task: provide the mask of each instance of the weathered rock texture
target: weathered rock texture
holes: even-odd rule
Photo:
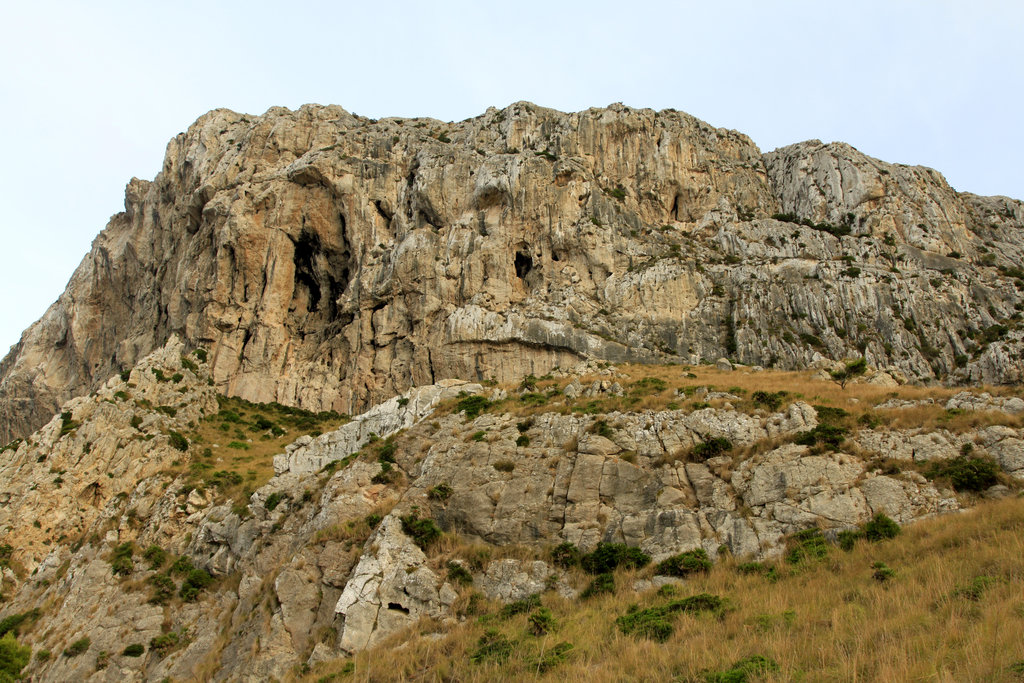
[[[92,645],[84,655],[34,659],[27,673],[40,681],[282,680],[300,667],[371,647],[415,624],[454,622],[471,589],[505,602],[553,589],[571,600],[583,587],[579,578],[550,564],[548,549],[568,541],[587,551],[603,541],[628,543],[659,559],[699,547],[715,558],[725,550],[740,558],[767,558],[781,554],[788,534],[816,526],[833,535],[883,512],[901,523],[960,508],[961,500],[909,467],[880,469],[875,463],[952,458],[965,450],[990,457],[1014,478],[1024,479],[1024,436],[1013,399],[966,392],[953,396],[952,404],[987,411],[985,426],[953,432],[861,427],[837,450],[793,444],[795,436],[820,424],[818,408],[791,400],[772,413],[726,392],[697,392],[715,406],[587,414],[597,397],[628,393],[643,383],[611,368],[588,378],[563,377],[566,386],[539,395],[547,407],[529,418],[514,414],[524,403],[516,396],[472,419],[453,409],[479,391],[498,397],[509,391],[446,380],[385,401],[333,432],[300,438],[274,459],[276,474],[247,498],[229,499],[212,484],[202,491],[192,473],[210,466],[198,443],[178,449],[172,435],[221,414],[202,353],[184,357],[185,345],[175,337],[122,377],[112,377],[93,395],[71,399],[60,414],[21,443],[0,452],[0,545],[11,545],[0,572],[0,619],[39,608],[38,622],[19,636],[29,646],[57,653],[86,636]],[[176,555],[215,578],[194,601],[183,601],[184,578],[167,572]],[[449,534],[449,550],[422,549],[406,528],[406,520],[430,518]],[[693,462],[692,448],[719,437],[734,445],[730,454]],[[115,574],[113,552],[134,542],[133,565]],[[159,568],[151,568],[142,550],[157,545],[171,556]],[[171,582],[170,605],[152,604],[160,581]],[[453,577],[452,561],[470,572],[471,588]],[[146,650],[141,658],[119,654],[136,643]],[[651,576],[636,585],[651,587],[663,579]]]
[[[505,380],[591,357],[604,360],[719,359],[790,368],[863,354],[876,366],[898,369],[909,378],[1015,382],[1022,379],[1019,317],[1024,208],[1019,201],[956,193],[934,170],[881,163],[844,144],[802,143],[764,154],[747,138],[674,111],[633,110],[620,105],[568,114],[520,103],[461,122],[361,118],[335,106],[273,109],[258,117],[216,109],[170,142],[162,171],[152,182],[133,179],[126,189],[125,212],[111,218],[61,296],[0,363],[0,443],[40,427],[65,399],[87,393],[177,334],[187,345],[209,347],[217,389],[250,399],[353,413],[414,386],[445,378]],[[790,222],[799,219],[847,236]]]

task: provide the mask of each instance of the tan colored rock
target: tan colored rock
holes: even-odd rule
[[[635,110],[621,105],[567,114],[522,102],[461,122],[360,118],[336,106],[273,108],[260,117],[213,110],[169,143],[162,171],[152,182],[133,179],[126,188],[125,207],[99,235],[63,294],[0,364],[0,443],[38,428],[69,398],[87,393],[178,334],[188,348],[207,347],[217,389],[253,400],[356,413],[411,388],[451,378],[511,380],[588,360],[656,362],[668,359],[711,360],[727,356],[742,364],[803,369],[864,353],[871,364],[914,381],[947,375],[976,381],[1015,382],[1024,377],[1022,333],[1012,329],[973,358],[977,343],[963,331],[986,328],[1013,315],[1017,291],[994,266],[1017,266],[1022,252],[1019,201],[955,193],[936,171],[879,162],[842,143],[804,142],[764,154],[748,138],[675,111]],[[849,237],[777,218],[789,213],[814,225],[849,226]]]

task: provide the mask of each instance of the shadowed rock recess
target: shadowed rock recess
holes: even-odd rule
[[[568,115],[519,102],[463,122],[360,118],[334,106],[271,110],[259,118],[214,110],[172,141],[157,180],[129,183],[125,212],[113,218],[62,294],[0,365],[0,622],[35,653],[23,673],[38,681],[293,680],[395,638],[440,638],[476,613],[551,591],[569,601],[584,599],[592,577],[568,560],[621,543],[659,563],[692,550],[701,559],[779,562],[813,543],[851,542],[871,519],[893,527],[1024,489],[1024,405],[1018,385],[1022,375],[1021,202],[955,193],[935,171],[878,162],[841,143],[804,142],[763,155],[746,137],[673,111],[634,110],[618,105]],[[676,580],[654,564],[611,581],[618,591],[640,593]],[[861,356],[850,379],[829,376]]]
[[[804,142],[764,154],[746,137],[675,111],[636,110],[620,105],[567,114],[521,102],[456,124],[429,119],[366,119],[334,106],[277,107],[258,117],[215,109],[172,140],[156,180],[129,182],[124,212],[112,217],[60,297],[0,363],[0,442],[25,435],[42,425],[67,398],[89,392],[177,334],[189,346],[211,349],[216,387],[227,394],[321,410],[356,412],[408,388],[447,378],[505,380],[590,358],[615,362],[731,358],[742,363],[798,369],[819,360],[864,355],[873,366],[897,369],[909,379],[1018,382],[1022,372],[1019,318],[1024,209],[1019,201],[956,193],[935,170],[879,162],[842,143]]]

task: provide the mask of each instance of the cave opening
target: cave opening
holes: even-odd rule
[[[533,269],[533,260],[529,255],[522,252],[517,251],[515,256],[514,265],[517,277],[521,279],[524,279],[528,273]]]
[[[316,233],[304,230],[295,242],[294,251],[295,275],[296,283],[305,287],[308,293],[308,311],[316,311],[321,298],[321,289],[316,277],[315,266],[315,258],[321,250],[320,238]]]

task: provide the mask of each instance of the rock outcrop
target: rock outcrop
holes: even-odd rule
[[[60,297],[0,363],[0,443],[35,431],[68,398],[88,393],[177,334],[187,346],[211,349],[211,374],[221,393],[309,408],[356,412],[409,389],[448,378],[503,381],[592,358],[611,362],[725,358],[752,365],[798,368],[823,360],[865,355],[872,365],[897,370],[916,382],[942,378],[998,383],[1022,380],[1019,283],[1024,209],[1019,201],[956,193],[935,170],[882,163],[842,143],[804,142],[763,155],[750,139],[675,111],[634,110],[620,105],[568,114],[518,103],[456,124],[427,119],[365,119],[334,105],[270,110],[260,117],[213,110],[170,142],[162,171],[152,182],[133,179],[126,189],[125,212],[112,217]]]
[[[1024,475],[1024,435],[1013,398],[973,392],[947,393],[949,403],[902,402],[950,415],[985,409],[984,426],[926,430],[864,425],[835,447],[802,443],[836,415],[799,400],[782,401],[774,412],[734,391],[670,390],[664,380],[631,378],[611,367],[585,377],[525,378],[518,390],[447,380],[391,398],[325,434],[301,436],[279,453],[262,454],[267,477],[233,498],[218,487],[231,473],[212,473],[214,438],[202,439],[201,424],[227,435],[244,420],[214,393],[207,356],[174,338],[123,375],[110,378],[95,394],[66,402],[61,413],[23,442],[0,451],[1,588],[6,599],[0,617],[36,612],[37,625],[20,636],[34,648],[59,652],[88,637],[88,655],[35,659],[29,672],[39,680],[281,679],[297,668],[375,646],[415,625],[456,623],[473,593],[506,603],[550,590],[574,600],[585,586],[553,562],[549,550],[566,542],[588,552],[602,542],[627,543],[658,560],[692,549],[748,559],[777,558],[793,533],[816,526],[832,536],[882,513],[901,523],[960,509],[964,499],[926,478],[914,467],[971,453],[989,458],[1010,476],[985,495],[1008,495]],[[657,409],[600,411],[609,401],[630,404],[655,396],[667,402]],[[261,467],[243,448],[235,458],[241,467]],[[665,576],[638,579],[638,591],[662,584]],[[716,443],[727,452],[699,455],[698,446]],[[689,373],[685,368],[663,368],[677,383]],[[900,401],[888,401],[882,410],[899,414]],[[121,655],[130,645],[145,656]],[[443,531],[441,550],[430,544]]]

